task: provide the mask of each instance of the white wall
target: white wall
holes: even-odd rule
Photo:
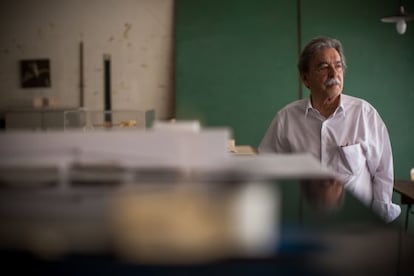
[[[104,104],[103,89],[103,56],[106,52],[111,55],[112,109],[116,110],[129,109],[155,109],[157,118],[169,118],[174,115],[173,66],[172,46],[173,40],[173,0],[1,0],[0,8],[0,109],[32,105],[33,96],[55,96],[61,106],[79,106],[80,99],[79,76],[79,44],[83,40],[84,48],[84,104],[87,109],[103,109]],[[19,59],[49,58],[51,63],[51,88],[20,88]]]

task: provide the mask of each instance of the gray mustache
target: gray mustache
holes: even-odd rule
[[[332,78],[330,79],[325,82],[325,86],[340,85],[340,81],[334,78]]]

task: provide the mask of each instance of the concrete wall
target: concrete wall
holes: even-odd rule
[[[171,118],[174,114],[174,99],[172,65],[173,57],[173,0],[73,0],[69,1],[59,0],[2,0],[0,6],[0,110],[13,107],[31,106],[35,96],[55,96],[60,106],[80,106],[80,41],[84,46],[84,107],[92,109],[103,109],[104,103],[103,87],[104,83],[103,70],[103,54],[111,54],[112,110],[155,108],[157,118]],[[19,60],[36,58],[49,58],[51,67],[51,88],[21,88]]]

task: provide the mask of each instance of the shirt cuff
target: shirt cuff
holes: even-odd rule
[[[400,215],[401,211],[401,210],[400,206],[391,202],[388,203],[383,201],[379,201],[374,199],[372,203],[372,209],[383,219],[388,223],[392,222],[393,221]]]

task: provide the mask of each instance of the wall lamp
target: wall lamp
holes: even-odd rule
[[[404,7],[400,0],[400,6],[399,11],[396,15],[388,16],[381,18],[381,21],[385,23],[395,23],[396,25],[396,29],[399,34],[404,34],[407,28],[407,22],[413,20],[414,20],[414,16],[412,15],[407,14]]]

